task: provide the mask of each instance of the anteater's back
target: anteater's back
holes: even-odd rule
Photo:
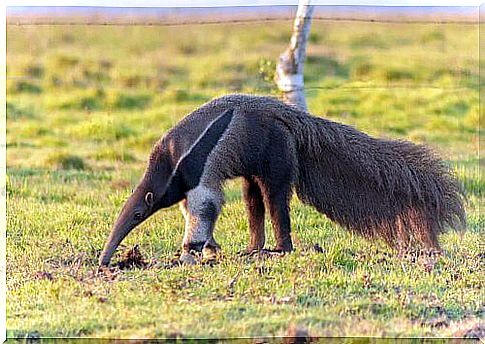
[[[257,109],[262,115],[283,124],[292,134],[297,145],[298,159],[298,179],[295,186],[299,198],[341,225],[367,237],[380,237],[394,246],[416,243],[431,247],[438,247],[437,234],[443,232],[447,226],[456,228],[465,226],[465,217],[460,187],[449,169],[437,155],[425,146],[405,141],[386,140],[373,138],[351,127],[313,116],[292,106],[287,105],[273,98],[241,95],[234,95],[220,98],[212,102],[218,106],[237,107],[253,111]]]
[[[415,242],[438,248],[437,236],[447,226],[456,227],[464,225],[465,217],[459,186],[448,168],[434,152],[424,146],[405,141],[394,141],[373,138],[351,127],[313,116],[292,106],[287,105],[274,98],[248,95],[230,95],[215,99],[204,105],[185,118],[178,126],[184,134],[195,137],[194,130],[198,132],[219,114],[228,109],[235,109],[239,115],[258,112],[268,124],[277,123],[286,127],[297,147],[298,178],[295,184],[296,192],[302,201],[311,205],[337,223],[367,237],[381,237],[393,246],[406,245]]]

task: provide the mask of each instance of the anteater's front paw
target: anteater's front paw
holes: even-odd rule
[[[205,247],[206,243],[205,241],[198,241],[196,242],[187,242],[183,244],[183,250],[186,252],[192,252],[190,251],[198,252],[202,252],[203,248]]]
[[[202,256],[204,260],[216,260],[219,249],[214,247],[209,246],[205,246],[202,251]]]
[[[216,260],[218,252],[220,252],[221,248],[219,244],[213,239],[206,241],[202,250],[202,256],[204,260],[208,261],[212,261]]]
[[[220,245],[212,239],[205,242],[197,242],[187,243],[183,245],[183,252],[179,259],[181,263],[192,265],[198,263],[202,263],[210,261],[215,261],[220,250]]]
[[[197,264],[197,261],[195,257],[191,253],[187,252],[183,252],[180,257],[179,260],[182,264],[190,265],[194,265]]]

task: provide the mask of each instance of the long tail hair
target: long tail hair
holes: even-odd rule
[[[368,238],[381,238],[394,247],[403,248],[415,245],[439,249],[437,236],[449,226],[457,229],[465,227],[465,216],[462,190],[452,172],[438,156],[427,147],[400,140],[395,141],[373,138],[351,127],[302,113],[297,114],[293,111],[293,115],[280,117],[294,132],[298,152],[299,174],[295,189],[301,201],[311,205],[332,220],[353,231]]]

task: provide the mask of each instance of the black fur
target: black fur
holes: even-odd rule
[[[204,169],[205,164],[210,153],[214,147],[218,142],[220,138],[227,128],[232,119],[234,111],[232,109],[228,109],[213,121],[200,136],[193,146],[189,148],[181,157],[176,157],[171,160],[178,161],[167,186],[160,201],[159,207],[164,208],[172,205],[182,200],[185,196],[185,192],[194,188],[199,184],[199,181]]]

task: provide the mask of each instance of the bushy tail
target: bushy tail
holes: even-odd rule
[[[439,248],[437,235],[445,230],[447,226],[454,228],[463,228],[465,224],[465,215],[461,188],[449,169],[436,154],[424,146],[405,141],[394,141],[373,138],[351,127],[312,116],[298,116],[298,123],[292,123],[298,148],[299,176],[296,186],[296,192],[303,202],[311,205],[337,223],[368,238],[382,238],[392,246],[402,248],[412,245]]]

